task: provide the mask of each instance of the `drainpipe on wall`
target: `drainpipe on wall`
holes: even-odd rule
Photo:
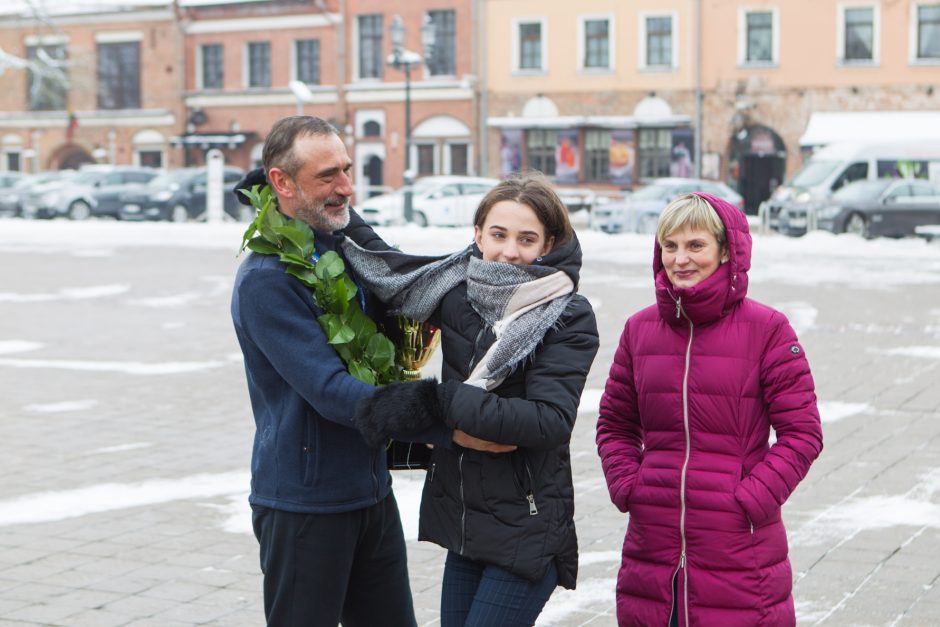
[[[476,66],[472,72],[477,78],[474,89],[477,101],[478,153],[478,176],[489,176],[488,169],[488,139],[487,116],[487,75],[485,35],[486,0],[478,0],[471,3],[472,7],[472,23],[476,37],[472,38],[477,49],[472,54],[473,61]]]
[[[695,0],[695,35],[696,39],[695,54],[695,116],[694,139],[694,174],[696,178],[701,178],[702,166],[702,134],[703,114],[702,69],[702,0]]]
[[[340,0],[339,7],[340,19],[339,24],[335,25],[337,54],[336,65],[337,77],[336,90],[338,121],[341,130],[346,134],[349,123],[349,119],[345,97],[346,63],[347,54],[346,49],[346,31],[347,25],[346,0]]]

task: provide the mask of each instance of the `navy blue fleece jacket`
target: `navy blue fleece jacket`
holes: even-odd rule
[[[388,494],[391,486],[384,449],[369,448],[350,420],[357,402],[371,395],[375,388],[352,377],[328,342],[316,319],[323,312],[314,306],[311,290],[289,274],[276,257],[251,253],[241,264],[236,277],[230,311],[244,358],[249,392],[256,426],[251,465],[252,473],[250,503],[291,512],[322,513],[350,511],[376,504]],[[336,248],[339,236],[316,233],[316,249],[320,254]],[[449,432],[439,429],[425,440],[449,441]]]

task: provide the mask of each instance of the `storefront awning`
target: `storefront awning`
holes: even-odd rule
[[[557,116],[535,117],[491,117],[487,119],[487,126],[493,128],[520,129],[543,128],[555,128],[559,129],[583,127],[618,129],[626,129],[642,127],[667,127],[689,125],[691,120],[689,116],[679,115],[673,115],[660,118],[652,118],[633,116]]]
[[[175,146],[198,146],[204,148],[235,148],[245,143],[254,133],[240,133],[191,133],[179,136],[175,136],[170,139],[170,143]]]
[[[800,147],[809,148],[837,142],[892,142],[913,140],[928,141],[940,141],[940,111],[870,111],[866,112],[816,112],[811,114],[806,130],[800,139]]]

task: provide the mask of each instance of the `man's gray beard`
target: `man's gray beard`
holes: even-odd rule
[[[299,196],[300,205],[296,209],[296,214],[297,218],[306,223],[315,231],[324,232],[332,232],[340,230],[344,228],[348,225],[350,218],[348,200],[342,214],[334,217],[326,212],[326,201],[316,202],[312,202],[301,192]]]

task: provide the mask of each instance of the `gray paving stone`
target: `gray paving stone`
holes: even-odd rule
[[[766,303],[805,302],[817,310],[816,325],[800,335],[811,361],[820,402],[869,403],[865,411],[824,425],[826,449],[783,511],[790,537],[799,625],[845,626],[940,625],[940,525],[914,524],[869,530],[864,521],[838,521],[833,515],[866,498],[904,495],[936,508],[938,495],[925,487],[940,458],[940,362],[884,354],[893,347],[940,345],[940,304],[940,282],[886,292],[842,285],[798,285],[754,280],[751,294]],[[233,496],[241,500],[245,523],[250,518],[243,494],[181,499],[131,507],[118,506],[84,516],[5,526],[0,531],[0,625],[92,625],[253,627],[264,624],[256,540],[249,534],[222,531]],[[235,360],[220,368],[181,375],[146,376],[61,369],[34,370],[0,366],[0,441],[4,442],[0,474],[17,479],[0,485],[0,501],[37,493],[74,490],[103,483],[129,485],[154,479],[179,480],[196,474],[247,471],[253,428],[241,364]],[[11,250],[0,231],[0,282],[5,293],[55,293],[63,287],[127,284],[132,289],[122,296],[37,303],[0,302],[0,340],[30,340],[44,345],[22,358],[157,363],[225,359],[239,351],[229,322],[227,289],[212,291],[204,277],[223,277],[229,287],[238,261],[230,250],[111,246],[109,257],[75,257],[65,264],[54,256]],[[628,517],[610,505],[594,447],[595,410],[579,415],[571,442],[581,560],[579,587],[569,601],[560,590],[552,600],[567,600],[564,611],[547,611],[539,626],[615,626],[613,587]],[[621,289],[617,276],[649,276],[648,264],[621,264],[594,259],[586,249],[584,276],[615,277],[609,281],[585,282],[583,292],[604,304],[597,310],[602,346],[586,388],[601,390],[624,317],[650,302],[650,289]],[[409,564],[419,625],[437,625],[444,551],[432,545],[409,542]],[[197,301],[174,310],[135,305],[143,297],[199,294]],[[38,413],[25,407],[94,398],[98,404],[83,411]],[[135,443],[147,446],[103,453],[98,450]],[[824,263],[849,263],[830,256]]]

